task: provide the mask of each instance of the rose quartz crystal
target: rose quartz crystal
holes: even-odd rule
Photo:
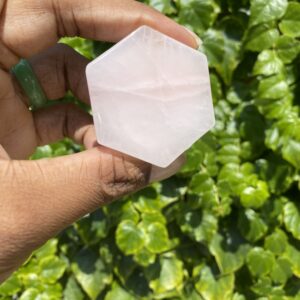
[[[203,135],[214,126],[214,116],[207,59],[205,55],[165,35],[146,26],[142,26],[114,46],[87,66],[86,72],[97,139],[100,144],[161,167],[166,167],[171,163]]]

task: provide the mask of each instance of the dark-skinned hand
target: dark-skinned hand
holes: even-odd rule
[[[163,179],[175,173],[182,164],[182,159],[178,159],[170,167],[163,169],[153,167],[149,164],[96,144],[96,139],[91,116],[72,105],[61,104],[33,112],[28,109],[29,101],[9,71],[22,57],[29,60],[49,100],[62,98],[69,89],[83,102],[89,104],[89,99],[85,74],[85,68],[88,61],[69,47],[57,43],[62,36],[80,36],[91,39],[117,42],[141,25],[148,25],[194,48],[198,47],[195,38],[187,30],[156,11],[138,2],[130,0],[25,0],[0,0],[0,225],[0,282],[4,280],[25,261],[32,252],[60,231],[84,215],[113,200],[142,188],[151,181]],[[36,147],[57,141],[67,136],[87,149],[80,153],[58,158],[33,161],[26,160],[34,151]]]

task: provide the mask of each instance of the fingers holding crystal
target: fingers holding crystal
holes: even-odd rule
[[[63,36],[74,36],[78,35],[86,38],[116,42],[118,41],[142,25],[147,25],[186,44],[191,47],[197,48],[197,42],[193,36],[186,29],[155,10],[141,3],[131,0],[88,0],[84,1],[78,0],[53,0],[41,1],[30,0],[26,1],[7,1],[5,8],[2,12],[0,38],[2,45],[0,50],[5,48],[10,54],[11,60],[6,60],[17,63],[16,57],[28,58],[35,54],[40,53],[47,48],[53,45]]]
[[[88,60],[70,47],[64,44],[58,44],[40,54],[33,56],[30,60],[33,69],[48,99],[53,100],[64,97],[67,91],[71,90],[76,97],[87,104],[89,104],[89,97],[85,72],[86,65],[88,64]]]
[[[87,148],[91,148],[97,144],[94,128],[92,124],[92,118],[89,114],[72,104],[60,104],[36,111],[33,114],[34,121],[38,139],[38,144],[39,146],[55,142],[64,138],[65,137],[69,137],[79,144],[83,144]]]

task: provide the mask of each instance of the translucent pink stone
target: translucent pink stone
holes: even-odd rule
[[[205,55],[165,35],[146,26],[142,26],[88,65],[86,72],[97,139],[100,144],[140,159],[160,167],[166,167],[185,151],[197,140],[214,126],[214,116],[207,59]]]

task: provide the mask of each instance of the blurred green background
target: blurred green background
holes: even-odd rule
[[[207,54],[211,70],[211,81],[217,121],[214,129],[195,144],[189,152],[187,163],[179,174],[163,182],[154,184],[140,192],[106,206],[80,220],[34,253],[30,259],[0,287],[0,299],[44,300],[53,299],[81,300],[88,299],[120,300],[151,299],[193,300],[300,299],[300,125],[299,109],[300,99],[300,3],[295,1],[277,0],[150,0],[145,2],[197,33],[203,40],[202,50]],[[63,155],[81,151],[81,147],[67,139],[58,143],[37,149],[33,159]],[[89,41],[78,38],[62,39],[91,60],[112,45]],[[69,94],[65,101],[79,102]]]

